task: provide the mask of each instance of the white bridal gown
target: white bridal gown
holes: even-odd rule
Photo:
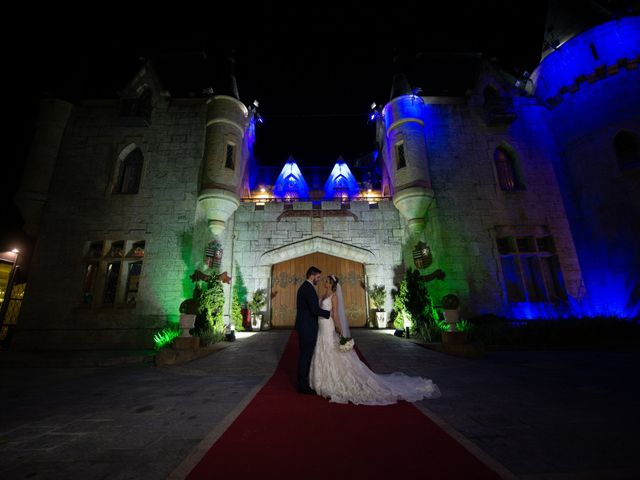
[[[318,335],[310,371],[310,385],[319,395],[329,398],[332,403],[352,403],[358,405],[389,405],[401,400],[412,402],[427,398],[436,398],[440,396],[439,388],[430,380],[419,377],[411,377],[399,372],[384,375],[372,372],[359,358],[354,349],[344,352],[339,350],[339,336],[335,331],[333,319],[320,318]],[[321,300],[321,308],[331,311],[331,297]]]

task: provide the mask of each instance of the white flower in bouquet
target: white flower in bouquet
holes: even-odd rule
[[[345,337],[341,336],[340,338],[339,347],[340,351],[345,352],[350,350],[354,348],[355,343],[352,337]]]

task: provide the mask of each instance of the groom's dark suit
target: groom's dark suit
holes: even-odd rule
[[[309,372],[317,337],[318,329],[318,315],[326,318],[330,318],[330,312],[319,307],[319,302],[317,294],[313,284],[309,281],[304,281],[297,291],[297,307],[295,327],[298,332],[300,352],[298,366],[298,391],[309,391]]]

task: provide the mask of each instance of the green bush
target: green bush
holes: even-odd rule
[[[407,315],[410,318],[412,331],[421,338],[427,341],[437,341],[440,337],[440,329],[438,326],[439,318],[428,290],[426,281],[421,276],[419,270],[408,269],[395,294],[394,303],[394,312],[395,316],[394,327],[399,330],[404,328],[404,320]]]
[[[403,279],[400,284],[398,290],[394,292],[394,302],[392,315],[394,319],[393,322],[394,327],[398,330],[403,330],[404,328],[405,319],[409,316],[407,309],[408,296],[407,285],[407,280]]]
[[[231,320],[237,332],[244,331],[242,309],[240,302],[238,290],[237,288],[234,288],[232,297],[231,314]]]
[[[380,312],[384,311],[385,303],[385,285],[375,285],[375,283],[369,291],[370,298],[374,305],[376,309],[376,311]]]
[[[198,301],[198,312],[193,330],[193,334],[200,337],[203,345],[207,345],[223,335],[223,321],[224,293],[222,284],[216,277],[197,286],[194,296]]]
[[[262,311],[266,304],[266,289],[257,289],[254,293],[251,301],[249,305],[250,310],[255,314],[259,314]]]

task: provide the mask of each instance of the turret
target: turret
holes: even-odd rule
[[[640,283],[637,278],[640,267],[640,195],[640,88],[640,16],[630,16],[609,21],[575,34],[546,54],[531,76],[527,88],[545,106],[546,118],[558,146],[558,154],[551,157],[560,186],[579,258],[587,294],[594,309],[585,313],[592,315],[618,315],[632,318],[640,310]]]
[[[216,90],[217,94],[208,100],[205,147],[200,179],[198,203],[205,209],[209,229],[214,235],[218,235],[225,229],[227,221],[239,206],[241,190],[246,172],[247,162],[247,150],[244,146],[246,132],[250,125],[249,110],[239,99],[232,67],[227,81]]]
[[[404,74],[398,72],[394,76],[390,100],[382,110],[382,117],[379,124],[382,149],[388,177],[391,184],[394,204],[406,221],[412,233],[419,233],[424,229],[426,211],[433,198],[425,140],[423,108],[424,104],[423,99],[413,93]]]

